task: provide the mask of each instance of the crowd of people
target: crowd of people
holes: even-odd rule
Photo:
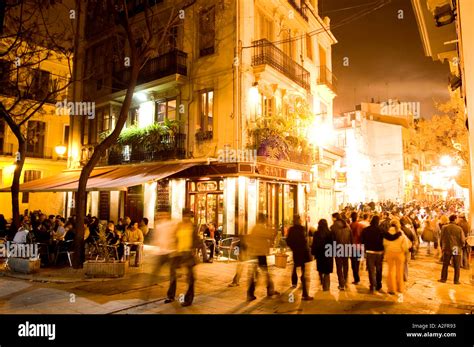
[[[66,219],[60,215],[47,215],[39,210],[30,212],[26,211],[20,218],[20,227],[16,230],[10,229],[3,215],[0,215],[0,237],[5,239],[14,243],[38,243],[40,246],[41,259],[44,266],[50,264],[53,260],[56,264],[57,259],[51,259],[57,252],[57,250],[62,248],[71,249],[75,238],[76,233],[74,228],[75,224],[75,217],[73,216]],[[142,218],[139,222],[133,221],[128,217],[120,218],[116,225],[113,220],[102,224],[98,218],[87,214],[84,220],[84,231],[85,253],[91,255],[92,250],[97,249],[94,245],[101,243],[107,246],[115,247],[117,250],[116,254],[117,260],[123,260],[125,252],[124,244],[130,244],[131,251],[135,247],[138,253],[141,248],[137,246],[144,241],[149,232],[148,222],[148,218]],[[135,259],[139,260],[139,254]]]
[[[404,292],[409,273],[409,265],[420,253],[420,244],[426,244],[426,255],[442,264],[439,282],[447,282],[450,264],[454,267],[454,284],[460,284],[460,268],[468,269],[470,248],[466,241],[471,229],[466,219],[462,202],[457,199],[429,204],[425,202],[401,204],[388,201],[379,203],[372,202],[345,206],[338,212],[333,213],[331,223],[322,218],[315,227],[308,227],[300,216],[294,216],[292,225],[283,237],[293,256],[293,268],[291,276],[291,286],[296,288],[300,279],[303,300],[314,300],[310,295],[307,264],[315,259],[322,291],[329,291],[331,284],[330,276],[336,268],[338,290],[345,291],[350,283],[348,270],[352,270],[352,285],[360,285],[361,273],[366,269],[368,276],[370,293],[380,292],[384,293],[382,279],[383,260],[387,262],[386,292],[391,295]],[[158,220],[156,226],[161,252],[155,271],[159,272],[164,263],[170,265],[170,284],[165,304],[175,301],[177,278],[176,272],[179,267],[187,268],[188,289],[181,304],[187,306],[192,304],[194,296],[194,266],[200,253],[204,262],[212,262],[214,255],[219,253],[219,242],[222,237],[222,229],[211,223],[196,226],[192,210],[184,209],[182,221]],[[261,213],[248,235],[239,235],[237,271],[230,286],[239,286],[245,263],[250,266],[248,274],[247,301],[256,300],[255,291],[261,272],[266,279],[267,295],[271,297],[280,294],[276,289],[267,262],[267,257],[274,246],[276,231],[270,224],[266,215]],[[37,243],[53,248],[48,254],[54,254],[54,247],[75,240],[74,217],[66,219],[59,215],[48,216],[39,210],[21,215],[21,227],[14,233],[9,233],[3,218],[0,214],[0,230],[8,240],[18,243]],[[85,218],[84,235],[86,251],[101,240],[114,250],[118,261],[124,259],[125,247],[136,247],[136,263],[145,239],[149,233],[148,221],[145,217],[139,222],[133,221],[129,217],[101,224],[98,218],[89,215]]]

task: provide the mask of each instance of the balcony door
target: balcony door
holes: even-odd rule
[[[28,121],[27,126],[27,136],[26,155],[34,157],[43,157],[44,153],[45,138],[46,124],[45,122],[37,121]]]

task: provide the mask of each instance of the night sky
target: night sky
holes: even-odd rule
[[[334,102],[334,112],[335,116],[347,111],[353,110],[355,105],[361,102],[370,102],[373,97],[376,102],[391,99],[421,103],[421,116],[429,119],[435,112],[434,101],[446,101],[449,97],[447,86],[449,67],[447,63],[434,62],[431,57],[425,57],[420,36],[410,0],[392,0],[388,5],[344,25],[337,27],[339,23],[358,13],[371,11],[381,1],[367,0],[319,0],[321,17],[329,16],[331,20],[331,29],[339,42],[333,46],[333,71],[337,78],[338,95]],[[345,57],[349,58],[349,66],[342,65]],[[403,19],[398,19],[399,10],[403,10]],[[340,10],[348,7],[355,7],[347,10]]]

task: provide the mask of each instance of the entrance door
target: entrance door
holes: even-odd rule
[[[196,221],[198,225],[205,224],[212,222],[218,226],[222,225],[223,221],[223,193],[200,193],[198,194],[191,194],[190,199],[190,208],[195,211],[196,211],[195,215]]]
[[[139,222],[143,217],[143,208],[144,210],[143,201],[143,189],[142,185],[138,185],[140,186],[136,186],[128,188],[125,205],[125,216],[129,216],[133,220]]]

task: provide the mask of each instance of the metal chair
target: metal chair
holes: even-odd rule
[[[219,249],[223,252],[219,253],[223,255],[224,251],[227,251],[227,262],[229,262],[231,257],[232,252],[236,249],[234,248],[237,247],[239,243],[239,239],[235,237],[230,237],[228,238],[222,239],[219,243]],[[236,253],[237,257],[238,259],[238,253]]]
[[[73,251],[70,250],[70,249],[73,243],[73,240],[66,240],[68,241],[63,241],[58,244],[56,254],[55,261],[55,265],[57,265],[58,259],[61,254],[66,254],[67,256],[70,267],[72,267],[71,253],[72,255]]]

